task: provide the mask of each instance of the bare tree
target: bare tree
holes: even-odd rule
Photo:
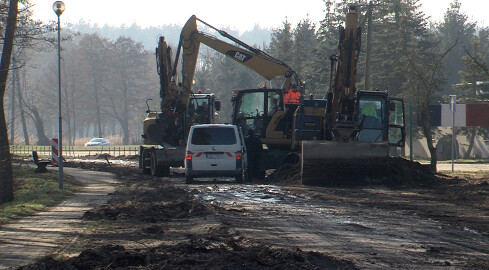
[[[2,52],[0,63],[0,173],[2,177],[0,181],[0,203],[8,202],[13,200],[13,174],[8,135],[4,106],[4,99],[6,88],[14,41],[16,26],[17,28],[18,0],[10,0],[9,8],[5,30],[4,42]]]
[[[25,117],[24,104],[22,92],[22,89],[25,89],[25,71],[24,69],[23,78],[24,86],[21,90],[19,76],[17,76],[17,84],[19,91],[17,95],[18,99],[18,103],[20,114],[20,119],[22,126],[24,138],[24,142],[27,146],[28,145],[30,144],[29,140],[29,136],[27,128],[26,118]]]
[[[406,69],[406,72],[410,75],[407,83],[418,105],[418,110],[422,131],[427,143],[431,158],[430,163],[431,169],[436,172],[437,160],[436,148],[433,144],[433,139],[430,115],[429,112],[429,105],[433,98],[434,93],[439,90],[441,85],[443,82],[443,78],[441,71],[443,60],[450,51],[452,49],[458,44],[458,40],[445,51],[441,53],[432,52],[431,57],[427,58],[426,54],[422,54],[414,52],[406,55],[409,65]],[[432,50],[438,50],[438,46],[434,46]]]
[[[114,74],[108,77],[113,78],[112,83],[113,86],[105,93],[108,101],[107,111],[109,115],[118,121],[122,129],[123,135],[123,144],[128,144],[130,136],[130,123],[138,105],[142,104],[145,98],[144,89],[151,88],[147,84],[148,80],[147,75],[149,69],[146,60],[149,56],[149,52],[144,50],[142,44],[138,43],[127,37],[119,37],[111,46],[112,59],[113,61],[111,67]]]
[[[464,49],[467,55],[472,61],[475,64],[485,73],[488,78],[489,78],[489,68],[481,61],[476,56],[472,55],[470,51],[465,47],[464,48]]]
[[[86,63],[89,68],[89,74],[91,83],[92,95],[92,101],[94,106],[96,126],[97,128],[97,136],[103,137],[103,122],[102,105],[103,91],[108,88],[106,87],[107,70],[111,67],[108,67],[107,61],[109,42],[107,39],[101,37],[97,34],[93,34],[89,35],[85,35],[79,44],[83,49],[80,53],[84,55]]]

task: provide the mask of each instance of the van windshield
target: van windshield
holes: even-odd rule
[[[237,144],[235,131],[233,127],[226,128],[221,127],[217,128],[207,127],[205,128],[195,128],[192,136],[191,143],[195,145],[232,145]]]

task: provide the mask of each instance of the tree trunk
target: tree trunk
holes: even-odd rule
[[[71,119],[72,119],[71,111],[69,108],[73,106],[70,102],[70,97],[68,94],[68,83],[65,82],[68,80],[64,80],[64,84],[63,89],[64,87],[64,94],[61,96],[64,98],[63,103],[65,105],[64,120],[65,123],[64,126],[67,127],[68,134],[68,138],[65,138],[65,141],[68,141],[68,146],[71,146],[72,138],[72,127],[71,123],[72,123]]]
[[[122,113],[122,123],[121,123],[123,131],[123,145],[128,145],[129,143],[129,135],[130,137],[129,130],[129,107],[127,95],[128,90],[127,90],[125,86],[124,85],[124,90],[123,94],[124,102],[123,108],[124,110]]]
[[[15,81],[17,76],[15,66],[15,58],[13,58],[12,63],[12,75],[13,79],[11,80],[12,84],[11,99],[11,114],[10,133],[10,144],[14,145],[15,143],[15,112],[16,106],[15,106],[16,86]]]
[[[45,134],[44,124],[42,119],[40,116],[38,111],[36,107],[33,107],[31,110],[33,114],[34,118],[34,121],[36,128],[38,140],[37,144],[40,145],[50,145],[51,143],[49,139]]]
[[[467,149],[466,153],[465,153],[463,158],[465,159],[469,159],[474,145],[475,139],[477,132],[477,127],[469,127],[469,132],[470,136],[468,149]]]
[[[10,0],[10,2],[5,31],[3,47],[0,63],[0,175],[3,175],[0,179],[0,204],[14,200],[13,185],[13,172],[9,146],[7,125],[6,123],[4,101],[6,86],[9,70],[13,46],[17,21],[18,5],[18,0]]]
[[[20,86],[20,80],[18,80],[18,89],[19,89],[17,97],[18,97],[18,103],[20,115],[24,138],[25,145],[29,145],[30,144],[29,140],[29,136],[28,132],[27,127],[24,108],[22,92]],[[25,84],[25,71],[24,69],[23,80]],[[25,88],[26,87],[22,88],[25,89]]]
[[[72,122],[73,135],[72,140],[72,145],[75,145],[75,141],[77,136],[76,127],[76,115],[75,96],[75,71],[75,56],[73,53],[73,58],[72,63],[73,61],[72,68],[72,88],[71,86],[72,92],[70,96],[71,98],[71,113],[73,117]]]
[[[99,97],[98,94],[99,94],[98,89],[98,84],[96,80],[97,79],[93,79],[95,80],[94,86],[95,84],[94,91],[94,95],[96,106],[96,124],[98,133],[98,137],[103,137],[103,133],[101,116],[100,107]]]
[[[97,76],[98,75],[94,73],[96,72],[92,72],[92,76],[94,87],[94,95],[96,114],[96,126],[98,134],[96,135],[99,137],[103,137],[103,133],[101,115],[100,109],[99,90],[99,84]],[[91,56],[93,56],[92,48],[91,46],[90,51]],[[94,68],[93,71],[95,70]]]
[[[431,129],[429,113],[428,107],[427,106],[424,108],[420,108],[420,111],[419,111],[422,124],[422,130],[427,142],[427,144],[430,154],[431,159],[430,162],[430,167],[433,172],[437,172],[437,157],[436,148],[433,144],[433,141]]]

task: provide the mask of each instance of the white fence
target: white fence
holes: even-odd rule
[[[64,158],[74,158],[84,156],[96,155],[103,154],[107,154],[113,156],[124,156],[139,155],[139,146],[113,146],[86,148],[68,146],[63,148],[62,154]],[[14,145],[10,147],[10,154],[18,156],[32,156],[32,151],[36,151],[40,157],[51,157],[51,153],[52,149],[51,146],[23,145]]]

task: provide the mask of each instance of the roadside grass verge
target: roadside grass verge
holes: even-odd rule
[[[0,224],[4,224],[14,219],[35,213],[41,211],[47,207],[54,206],[81,189],[83,185],[79,182],[69,175],[64,174],[63,189],[59,190],[58,178],[58,174],[57,170],[50,169],[47,173],[42,173],[38,174],[34,173],[34,168],[22,166],[14,166],[14,201],[0,205]]]
[[[480,179],[489,180],[489,171],[457,171],[457,170],[453,172],[450,170],[444,170],[439,172],[453,177],[466,178],[471,178]]]

